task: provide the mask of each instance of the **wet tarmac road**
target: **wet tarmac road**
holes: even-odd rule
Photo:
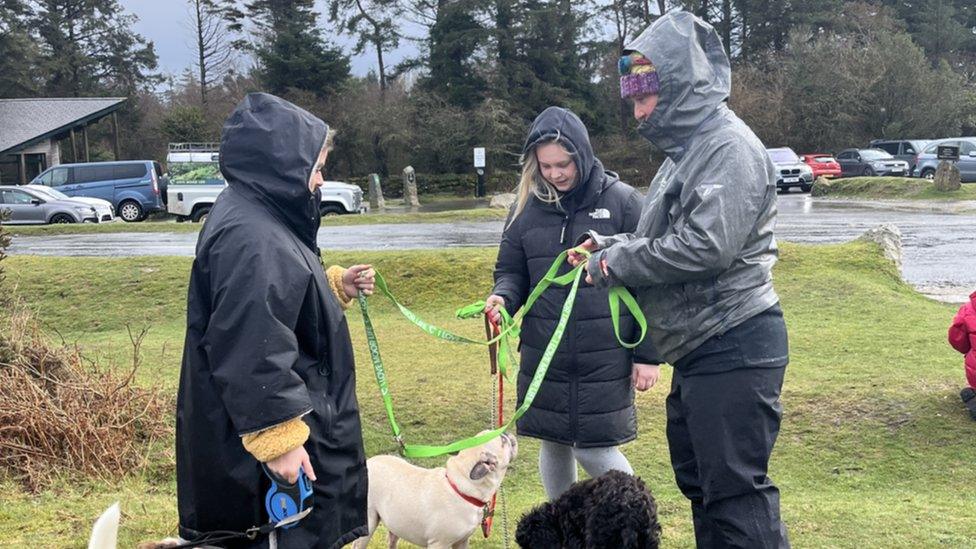
[[[900,229],[903,239],[903,277],[927,294],[951,301],[961,301],[976,285],[976,215],[971,215],[889,210],[852,204],[817,203],[807,195],[793,193],[780,196],[777,235],[780,240],[805,243],[827,243],[848,241],[883,223],[892,223]],[[497,245],[502,229],[502,222],[479,222],[475,223],[362,225],[324,228],[319,232],[319,242],[323,249],[392,250]],[[118,233],[15,238],[9,253],[44,255],[122,257],[154,255],[193,256],[197,234],[193,233]]]

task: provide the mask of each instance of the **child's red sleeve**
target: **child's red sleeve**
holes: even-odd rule
[[[948,338],[949,344],[959,352],[964,354],[969,352],[971,348],[969,336],[964,317],[966,306],[965,304],[957,313],[948,331]]]

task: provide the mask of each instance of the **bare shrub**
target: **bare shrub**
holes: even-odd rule
[[[18,479],[29,491],[39,491],[60,476],[82,475],[105,480],[116,479],[146,465],[146,453],[153,443],[168,433],[167,411],[172,404],[159,389],[139,388],[132,383],[139,365],[140,346],[147,332],[130,333],[133,349],[132,365],[126,368],[99,366],[84,358],[77,347],[52,344],[43,334],[33,313],[21,304],[10,304],[11,313],[0,330],[0,467],[6,475]]]

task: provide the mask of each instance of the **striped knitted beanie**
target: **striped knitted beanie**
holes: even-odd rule
[[[656,69],[649,59],[636,51],[620,58],[618,65],[618,69],[621,75],[620,80],[621,97],[625,99],[640,96],[657,94],[660,90],[659,78]]]

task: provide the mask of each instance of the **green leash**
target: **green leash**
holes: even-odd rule
[[[521,405],[505,425],[488,432],[440,446],[405,444],[401,430],[396,420],[387,379],[380,354],[378,342],[369,314],[366,296],[360,293],[358,297],[373,368],[393,435],[405,457],[414,458],[433,457],[456,452],[486,443],[506,431],[529,409],[543,381],[565,331],[576,297],[584,269],[582,263],[561,276],[555,276],[569,254],[566,250],[557,257],[547,272],[530,294],[522,308],[512,317],[503,309],[499,336],[487,341],[473,339],[458,335],[428,323],[400,303],[394,296],[380,273],[375,272],[375,286],[392,301],[406,318],[430,335],[450,342],[483,345],[499,343],[499,367],[503,374],[507,372],[507,363],[514,360],[510,338],[518,336],[520,322],[543,292],[553,284],[571,287],[560,313],[559,320],[540,361]],[[609,299],[613,327],[618,340],[626,349],[635,347],[646,337],[646,320],[636,301],[625,287],[611,288]],[[621,300],[641,327],[641,337],[634,343],[625,342],[620,338],[619,326],[620,304]],[[460,318],[469,318],[479,314],[484,310],[485,302],[478,302],[459,309],[456,314]],[[575,250],[588,256],[584,250]]]

